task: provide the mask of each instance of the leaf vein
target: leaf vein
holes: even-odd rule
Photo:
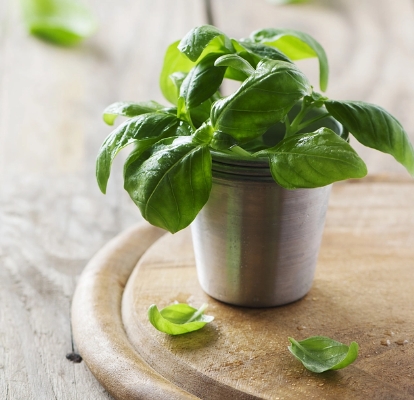
[[[178,226],[180,226],[181,220],[181,215],[178,202],[174,191],[174,188],[171,181],[170,175],[168,173],[167,177],[171,192],[175,202],[178,216]]]

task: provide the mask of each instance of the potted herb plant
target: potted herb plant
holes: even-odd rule
[[[215,298],[229,303],[248,306],[272,306],[291,302],[304,296],[311,287],[322,233],[331,183],[350,178],[362,178],[367,172],[365,164],[348,142],[349,132],[362,144],[392,155],[414,176],[414,150],[401,124],[380,106],[358,101],[336,101],[317,93],[293,61],[314,56],[319,60],[320,89],[325,92],[328,82],[328,64],[325,52],[318,42],[305,33],[282,29],[267,29],[254,32],[246,40],[231,39],[215,27],[206,25],[192,29],[181,41],[174,42],[167,50],[160,79],[162,93],[172,106],[166,107],[156,102],[121,102],[110,105],[104,112],[104,120],[111,126],[118,115],[129,117],[105,139],[98,156],[96,170],[99,187],[105,193],[113,159],[122,148],[133,144],[133,149],[125,162],[124,179],[126,189],[146,220],[173,233],[191,224],[199,279],[204,290]],[[240,86],[231,95],[222,97],[220,88],[224,79],[240,81]]]

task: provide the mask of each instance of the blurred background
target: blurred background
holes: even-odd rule
[[[134,0],[83,0],[97,24],[93,34],[75,46],[59,46],[37,38],[27,32],[27,18],[22,11],[26,1],[2,0],[0,4],[0,353],[0,399],[105,399],[109,397],[83,364],[75,365],[66,360],[65,354],[74,350],[70,328],[70,304],[77,278],[90,257],[113,236],[142,219],[122,187],[122,157],[116,159],[106,196],[101,194],[95,182],[95,158],[101,143],[112,129],[103,123],[101,115],[107,105],[120,100],[144,101],[151,99],[166,104],[158,87],[158,79],[166,47],[197,25],[212,22],[231,37],[241,38],[260,28],[277,27],[301,30],[313,36],[325,48],[330,64],[330,81],[326,95],[335,99],[363,100],[383,106],[400,120],[413,141],[414,133],[414,6],[413,0],[376,0],[311,0],[294,4],[273,0]],[[396,180],[409,180],[408,173],[388,155],[366,149],[356,144],[356,149],[367,164],[371,177],[386,176]],[[297,62],[318,89],[318,68],[316,58]]]

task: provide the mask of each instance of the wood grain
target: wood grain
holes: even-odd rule
[[[124,287],[134,267],[142,255],[165,231],[145,224],[126,231],[109,242],[88,264],[82,274],[73,299],[72,314],[72,323],[74,338],[81,354],[91,371],[103,386],[117,399],[123,400],[138,399],[148,399],[161,400],[165,399],[178,400],[183,398],[194,399],[191,395],[172,384],[155,371],[133,351],[132,347],[126,336],[121,319],[121,303]]]
[[[330,207],[314,284],[309,294],[299,301],[285,306],[258,310],[227,305],[211,298],[202,291],[197,281],[189,230],[161,238],[145,253],[128,282],[123,299],[123,320],[127,334],[139,354],[156,370],[172,382],[203,399],[223,399],[244,398],[240,391],[247,395],[265,399],[385,399],[414,399],[412,380],[414,357],[414,329],[413,302],[414,277],[412,269],[414,234],[414,203],[410,200],[414,194],[414,184],[375,183],[334,185]],[[299,340],[315,335],[328,336],[345,343],[356,341],[360,347],[360,354],[356,363],[343,370],[318,375],[308,371],[290,355],[287,348],[289,335]],[[202,330],[191,334],[174,337],[155,331],[147,319],[146,311],[150,303],[162,308],[176,301],[189,303],[195,307],[207,302],[209,306],[207,313],[216,319]]]
[[[287,399],[307,398],[330,399],[334,398],[400,400],[414,399],[412,380],[414,356],[413,278],[412,269],[414,234],[414,206],[411,199],[414,194],[414,183],[367,182],[334,185],[315,281],[310,293],[300,301],[281,307],[252,309],[227,305],[211,298],[202,291],[197,281],[190,232],[186,230],[174,235],[167,234],[148,247],[162,232],[152,227],[139,227],[128,230],[106,245],[88,265],[81,277],[73,304],[74,332],[81,353],[95,375],[117,399],[194,398],[189,392],[202,399]],[[289,335],[299,340],[312,335],[326,335],[345,343],[356,340],[361,348],[357,362],[343,370],[318,374],[308,372],[287,350]],[[200,331],[174,337],[155,331],[147,319],[146,311],[150,304],[156,304],[161,308],[176,301],[189,303],[197,307],[208,301],[208,314],[215,316],[215,320]],[[122,322],[120,304],[123,287],[127,281],[122,300]],[[146,251],[135,268],[135,263],[146,247]]]
[[[116,161],[107,196],[100,194],[94,181],[94,161],[101,142],[111,129],[102,123],[101,112],[107,104],[120,99],[159,99],[158,74],[162,61],[164,48],[173,40],[180,37],[195,24],[203,22],[203,4],[181,0],[166,3],[160,0],[120,1],[114,6],[112,2],[89,2],[99,19],[100,28],[96,35],[77,48],[69,49],[52,46],[27,35],[20,19],[19,2],[8,0],[0,2],[0,257],[0,399],[106,399],[111,398],[83,363],[74,365],[65,358],[65,354],[73,351],[70,322],[70,306],[78,275],[95,252],[119,232],[142,219],[122,189],[121,177],[122,163]]]
[[[122,189],[122,155],[116,160],[106,196],[100,194],[94,181],[94,164],[97,151],[103,139],[111,130],[101,122],[101,110],[115,100],[162,100],[158,85],[158,76],[165,47],[194,26],[205,22],[204,7],[202,1],[121,0],[116,2],[92,0],[88,2],[97,16],[100,28],[96,35],[80,46],[72,49],[55,47],[28,36],[21,21],[18,1],[2,0],[0,4],[0,336],[0,399],[106,399],[111,398],[83,364],[73,364],[65,359],[65,354],[72,351],[70,324],[70,303],[78,276],[92,255],[112,237],[141,219],[138,212]],[[315,0],[306,5],[277,7],[263,1],[238,0],[236,8],[230,0],[211,0],[217,26],[236,37],[246,36],[251,30],[267,26],[282,26],[305,30],[313,35],[326,47],[331,66],[331,82],[328,94],[335,98],[359,98],[385,106],[399,118],[412,138],[414,122],[413,106],[414,14],[412,0],[401,0],[397,2],[360,0]],[[372,173],[407,177],[406,173],[390,157],[364,150],[362,154]],[[317,73],[313,60],[302,64],[315,78]]]

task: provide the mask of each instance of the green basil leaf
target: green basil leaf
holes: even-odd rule
[[[173,72],[169,77],[170,79],[173,83],[176,89],[176,93],[174,95],[177,99],[180,95],[180,89],[182,84],[184,80],[188,74],[187,72]]]
[[[247,77],[251,75],[255,70],[249,62],[237,54],[230,54],[219,57],[215,62],[215,66],[221,66],[230,67],[239,71],[243,73]]]
[[[153,225],[160,227],[174,233],[186,227],[190,224],[207,201],[210,193],[212,183],[211,156],[208,145],[194,143],[191,137],[168,138],[160,141],[145,151],[133,162],[129,165],[125,172],[125,188],[141,211],[143,217]]]
[[[141,156],[143,152],[156,143],[160,138],[156,138],[154,139],[144,139],[138,141],[133,144],[134,148],[128,156],[124,164],[124,180],[126,175],[126,170],[128,169],[129,165],[133,163],[137,158]],[[184,121],[180,121],[178,126],[174,133],[176,137],[177,136],[190,136],[194,133],[191,127],[188,123]]]
[[[411,175],[414,176],[414,150],[406,132],[396,118],[379,106],[359,101],[336,101],[330,100],[325,102],[325,106],[331,115],[346,127],[357,140],[364,145],[391,155],[406,168]]]
[[[176,129],[179,122],[175,116],[171,114],[154,113],[140,115],[129,119],[114,130],[105,140],[100,149],[96,162],[96,177],[100,189],[104,194],[106,191],[107,183],[110,175],[110,171],[113,160],[120,150],[133,143],[139,140],[148,140],[157,141],[169,134]]]
[[[358,345],[356,342],[352,342],[349,347],[339,342],[333,340],[327,337],[319,336],[314,336],[301,341],[296,341],[295,339],[288,337],[291,344],[288,348],[291,353],[309,370],[313,372],[320,373],[329,370],[335,370],[343,368],[355,361],[358,355]]]
[[[281,61],[265,60],[259,63],[255,72],[243,82],[239,89],[233,94],[214,103],[211,114],[211,122],[214,129],[231,135],[239,142],[245,142],[253,139],[261,135],[271,126],[284,118],[287,113],[299,99],[310,92],[311,88],[307,79],[295,65]]]
[[[210,113],[212,105],[212,100],[208,99],[198,106],[190,110],[190,114],[192,122],[195,128],[198,128],[205,122],[210,118]]]
[[[213,129],[210,123],[210,121],[206,121],[194,132],[193,137],[193,141],[194,143],[203,144],[210,144],[211,141],[214,133]]]
[[[244,40],[240,42],[232,39],[232,43],[237,52],[237,55],[241,57],[245,60],[255,69],[260,61],[266,58],[276,60],[291,62],[289,58],[282,53],[276,49],[272,47],[260,44],[252,43]],[[226,71],[225,78],[231,79],[239,81],[244,81],[250,74],[246,75],[246,74],[238,70],[230,67]]]
[[[264,29],[252,33],[250,39],[255,43],[259,43],[278,48],[281,51],[292,60],[297,60],[307,58],[317,57],[319,61],[320,79],[320,87],[322,91],[326,91],[328,82],[329,68],[326,54],[322,46],[313,38],[308,34],[298,31],[286,29]]]
[[[327,128],[321,128],[315,132],[295,135],[284,139],[273,148],[261,151],[254,155],[269,155],[270,167],[273,178],[279,185],[289,189],[322,187],[337,181],[352,178],[360,178],[366,175],[367,171],[365,164],[352,147],[331,130]]]
[[[143,152],[156,143],[156,141],[149,139],[145,140],[143,140],[137,141],[132,144],[133,148],[132,150],[127,157],[123,167],[123,175],[125,181],[126,172],[129,166],[137,159],[141,156]],[[180,128],[177,128],[177,132],[178,130]]]
[[[147,113],[151,113],[162,110],[166,107],[154,101],[149,101],[147,102],[117,102],[110,105],[104,110],[103,117],[104,121],[109,125],[113,125],[115,120],[119,116],[132,117]]]
[[[257,56],[261,59],[268,58],[268,59],[277,60],[288,62],[292,62],[285,54],[273,47],[258,43],[251,43],[247,41],[244,41],[240,44],[251,53]]]
[[[191,127],[187,122],[183,121],[181,121],[176,131],[175,136],[189,136],[193,134],[193,131]]]
[[[209,52],[230,53],[235,52],[231,40],[221,31],[215,27],[210,25],[205,25],[194,28],[189,32],[185,36],[178,45],[178,49],[190,59],[191,61],[196,62],[208,46],[211,48]]]
[[[229,149],[233,146],[237,145],[237,141],[231,136],[222,132],[215,132],[212,139],[211,143],[211,147],[216,150],[227,150]]]
[[[178,103],[177,101],[178,109],[179,110],[175,109],[175,113],[180,117],[187,121],[191,120],[195,128],[200,127],[210,116],[210,112],[212,104],[211,98],[205,101],[199,105],[191,109],[187,109],[186,102],[183,96],[179,96],[181,86],[184,80],[188,74],[184,73],[176,72],[170,76],[174,83],[177,89]]]
[[[181,119],[181,120],[185,121],[190,124],[192,123],[191,121],[191,117],[187,108],[186,103],[184,98],[180,96],[178,99],[177,106],[177,118]]]
[[[304,101],[308,102],[308,104],[312,104],[315,107],[319,108],[323,106],[325,102],[325,101],[330,100],[325,96],[321,95],[321,94],[314,91],[313,90],[310,96],[305,96]]]
[[[256,153],[260,151],[268,148],[270,146],[267,146],[263,140],[263,137],[259,137],[259,138],[254,139],[244,144],[243,145],[243,149],[250,153]]]
[[[159,331],[172,335],[178,335],[187,333],[201,329],[208,323],[214,320],[215,317],[204,315],[204,312],[207,307],[207,304],[203,304],[198,310],[184,303],[171,305],[159,311],[156,305],[151,305],[148,310],[148,317],[151,324]]]
[[[207,55],[198,62],[190,71],[182,83],[180,90],[180,96],[184,98],[188,109],[193,109],[210,98],[219,88],[223,80],[226,69],[225,67],[214,66],[216,59],[220,57],[221,53],[213,53]]]
[[[233,67],[228,67],[226,70],[225,74],[225,78],[241,82],[248,78],[248,74],[247,76],[243,71],[242,73],[240,70],[232,68]]]
[[[179,90],[177,90],[177,83],[170,77],[174,74],[178,72],[183,73],[188,73],[195,64],[182,53],[178,50],[177,46],[181,41],[176,41],[169,46],[166,52],[162,69],[160,77],[160,86],[162,93],[166,99],[170,102],[175,105],[177,104],[179,94]]]
[[[59,45],[70,46],[77,44],[85,38],[89,36],[96,30],[97,24],[94,18],[88,8],[82,4],[76,1],[66,0],[21,0],[24,18],[27,27],[30,33],[34,35]]]
[[[251,65],[255,68],[261,59],[260,57],[255,56],[251,53],[246,50],[239,42],[234,39],[230,39],[235,50],[239,56],[243,58]],[[229,66],[226,70],[225,78],[234,80],[239,81],[243,81],[249,76],[244,73],[240,71]]]

